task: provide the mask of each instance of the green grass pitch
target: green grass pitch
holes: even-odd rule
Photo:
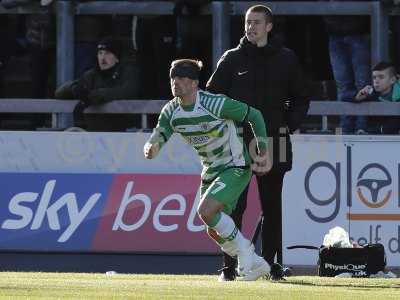
[[[286,281],[273,282],[262,279],[255,282],[227,282],[223,283],[217,282],[217,275],[155,275],[121,274],[110,275],[95,273],[52,273],[18,272],[0,272],[0,299],[152,299],[227,299],[231,300],[238,299],[311,299],[315,300],[324,299],[361,299],[365,300],[378,299],[400,299],[400,279],[365,279],[343,278],[322,278],[314,276],[298,276],[288,277]]]

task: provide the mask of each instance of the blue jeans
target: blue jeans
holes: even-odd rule
[[[329,37],[329,47],[331,64],[335,81],[337,86],[337,95],[339,101],[344,101],[353,102],[356,92],[371,82],[370,51],[370,39],[369,35],[332,36]],[[344,133],[350,134],[360,129],[366,130],[367,126],[367,118],[363,116],[341,116],[340,124]]]

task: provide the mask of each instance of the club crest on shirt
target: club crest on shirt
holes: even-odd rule
[[[199,123],[199,125],[202,131],[208,131],[210,128],[210,124],[206,122],[202,122],[204,123]]]

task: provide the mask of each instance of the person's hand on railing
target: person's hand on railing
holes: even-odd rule
[[[78,83],[73,84],[71,88],[74,98],[81,100],[85,102],[87,101],[89,93],[89,89],[83,84],[80,83],[80,82],[76,82]]]
[[[105,104],[103,103],[107,102],[105,97],[104,94],[104,90],[107,90],[104,88],[100,88],[90,91],[90,92],[88,96],[88,102],[92,105]]]

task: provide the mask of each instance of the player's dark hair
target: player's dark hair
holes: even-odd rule
[[[200,72],[203,66],[202,62],[200,60],[190,59],[177,59],[179,60],[175,60],[171,63],[170,74],[170,78],[177,77],[175,76],[183,77],[187,77],[194,80],[198,80],[200,75]]]

